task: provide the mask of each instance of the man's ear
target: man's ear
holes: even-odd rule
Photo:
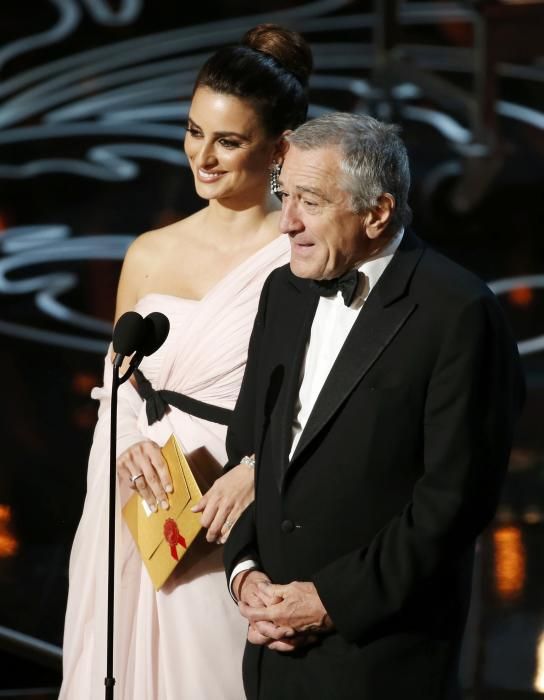
[[[368,238],[373,239],[379,238],[387,229],[390,223],[395,207],[395,199],[390,193],[383,193],[378,199],[376,205],[371,209],[365,212],[362,216],[362,221]]]

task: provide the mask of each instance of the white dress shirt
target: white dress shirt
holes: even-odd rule
[[[292,429],[292,440],[289,459],[293,456],[302,433],[317,399],[340,351],[346,340],[367,298],[390,262],[402,239],[404,231],[402,228],[379,253],[365,261],[358,269],[360,277],[356,294],[351,305],[347,307],[340,291],[333,297],[321,297],[312,324],[311,331],[301,374],[302,378],[297,401]],[[232,582],[237,574],[250,569],[259,568],[258,563],[252,560],[243,560],[234,568],[230,578],[229,585],[232,595]]]
[[[391,260],[399,245],[403,234],[403,230],[396,234],[382,251],[364,262],[358,269],[360,276],[357,291],[351,305],[347,307],[340,291],[333,297],[321,297],[313,321],[302,372],[302,381],[295,411],[291,447],[289,459],[293,456],[303,430],[331,369],[355,322],[361,309],[370,293]]]

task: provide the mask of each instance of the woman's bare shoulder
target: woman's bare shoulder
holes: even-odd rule
[[[160,228],[151,230],[141,234],[132,242],[127,251],[125,262],[137,266],[141,264],[149,265],[150,261],[161,257],[169,252],[172,248],[189,242],[200,217],[200,212]]]

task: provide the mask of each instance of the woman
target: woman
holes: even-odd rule
[[[140,382],[186,394],[214,407],[233,408],[242,378],[250,333],[262,284],[271,270],[288,261],[288,242],[278,234],[278,205],[271,196],[284,152],[283,134],[305,120],[307,108],[307,81],[311,66],[311,52],[300,35],[273,25],[262,25],[248,32],[240,45],[219,50],[205,64],[197,77],[187,127],[185,149],[199,196],[209,201],[206,207],[189,218],[139,237],[128,250],[119,282],[116,317],[133,308],[143,315],[158,310],[170,317],[171,329],[166,344],[142,363]],[[162,589],[155,593],[132,539],[118,515],[117,538],[114,675],[117,700],[242,699],[241,661],[246,629],[226,590],[220,547],[212,543],[223,541],[232,525],[253,496],[253,471],[243,463],[218,479],[199,505],[208,539],[195,543]],[[104,697],[106,621],[108,419],[111,358],[106,357],[104,387],[92,392],[100,401],[99,416],[90,457],[86,500],[70,560],[70,587],[64,637],[64,677],[60,699],[79,700]],[[135,487],[153,508],[167,506],[168,478],[158,449],[175,432],[193,466],[225,463],[225,426],[171,408],[158,422],[148,425],[144,403],[134,384],[128,382],[120,388],[118,431],[119,509]]]

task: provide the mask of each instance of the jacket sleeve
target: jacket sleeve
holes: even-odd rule
[[[247,361],[241,387],[227,433],[226,444],[228,461],[224,468],[227,470],[239,464],[241,457],[254,454],[256,449],[257,409],[257,390],[258,370],[260,362],[260,351],[265,323],[267,303],[270,285],[270,275],[263,287],[249,343]]]
[[[270,276],[263,286],[248,348],[248,357],[239,395],[227,433],[226,443],[228,462],[225,466],[226,470],[238,465],[243,456],[255,454],[257,448],[256,432],[258,428],[257,403],[257,383],[260,360],[260,351],[265,323],[266,311],[270,282]],[[231,531],[224,549],[224,563],[228,581],[235,566],[243,558],[251,558],[258,561],[254,519],[254,501],[244,512]],[[255,482],[257,482],[258,461],[256,467]]]
[[[411,500],[365,547],[342,556],[317,573],[313,579],[318,592],[340,634],[350,641],[357,641],[374,632],[402,610],[412,596],[450,561],[466,552],[494,514],[511,447],[514,421],[521,409],[524,391],[519,357],[496,299],[490,293],[468,303],[459,311],[442,339],[427,390],[423,420],[423,473],[414,486]]]

